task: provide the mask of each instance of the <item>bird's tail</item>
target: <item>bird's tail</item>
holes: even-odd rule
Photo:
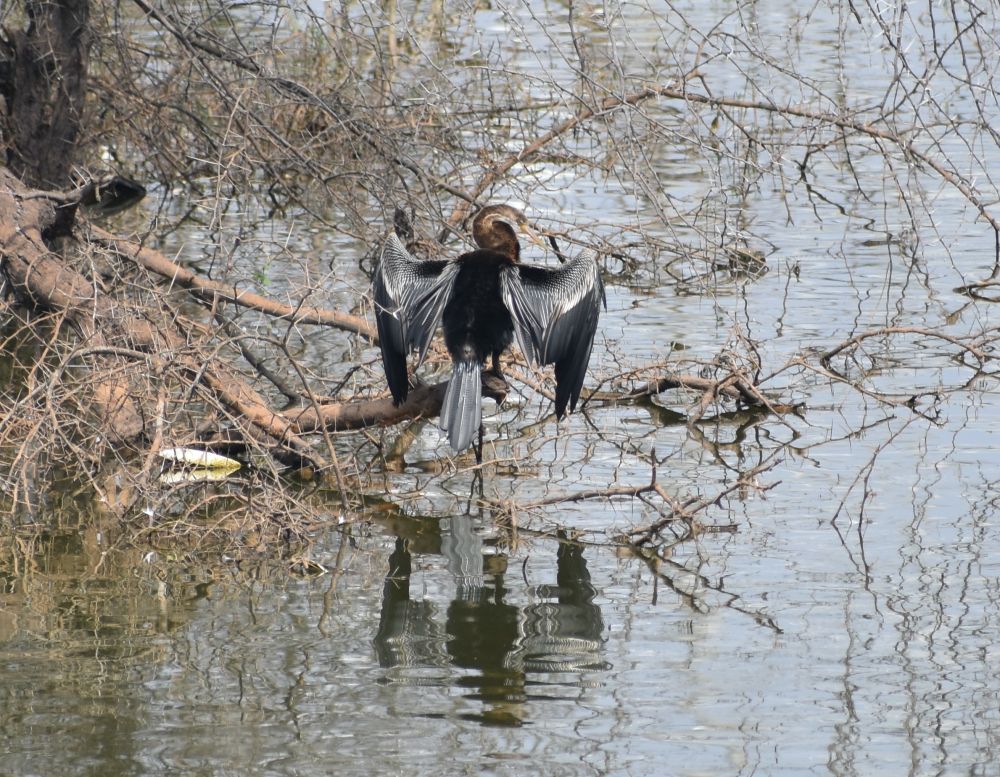
[[[461,452],[469,446],[480,427],[482,418],[481,385],[481,366],[478,359],[455,361],[451,378],[446,389],[441,412],[439,426],[443,431],[447,431],[452,448],[457,452]]]

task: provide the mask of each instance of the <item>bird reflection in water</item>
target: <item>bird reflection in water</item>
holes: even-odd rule
[[[602,660],[604,623],[581,547],[563,538],[558,544],[556,582],[530,587],[517,598],[534,602],[523,606],[507,603],[513,589],[507,587],[504,556],[485,554],[482,539],[474,532],[472,519],[464,516],[450,519],[450,530],[442,534],[441,551],[445,557],[456,589],[446,608],[429,599],[412,599],[409,592],[413,561],[409,540],[397,539],[385,581],[379,630],[373,642],[381,667],[399,669],[450,667],[468,670],[456,683],[466,690],[466,697],[482,700],[486,708],[472,718],[489,725],[520,725],[524,720],[524,702],[546,697],[539,690],[563,682],[549,676],[530,677],[536,675],[606,671],[609,665]],[[413,684],[440,683],[423,672],[402,672],[396,672],[385,681]]]

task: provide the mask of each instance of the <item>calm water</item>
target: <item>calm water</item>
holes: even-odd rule
[[[226,563],[210,574],[179,551],[121,550],[95,507],[75,526],[39,538],[5,537],[0,566],[0,774],[521,774],[748,775],[995,774],[1000,753],[1000,539],[996,485],[1000,475],[1000,407],[991,378],[972,379],[945,341],[903,335],[870,342],[849,371],[878,367],[865,388],[904,398],[923,391],[916,413],[827,379],[814,355],[870,327],[921,326],[959,336],[996,327],[994,308],[957,294],[954,287],[990,275],[994,235],[954,191],[915,173],[903,176],[912,197],[923,186],[934,215],[919,218],[915,234],[882,159],[858,145],[848,167],[835,155],[816,161],[813,171],[829,203],[797,189],[783,194],[774,171],[796,160],[758,160],[765,171],[744,200],[727,193],[737,180],[714,177],[695,146],[649,147],[649,181],[535,166],[509,194],[529,198],[531,216],[544,225],[591,224],[607,239],[640,233],[704,250],[698,231],[740,226],[752,246],[766,251],[770,272],[754,282],[723,272],[681,283],[656,261],[626,281],[609,277],[608,306],[593,356],[591,382],[670,357],[678,369],[713,359],[738,332],[753,338],[768,391],[805,407],[798,416],[721,417],[688,429],[666,411],[686,411],[694,398],[666,392],[653,404],[596,407],[563,423],[559,441],[521,433],[548,411],[530,391],[499,412],[486,406],[490,457],[520,464],[485,476],[483,497],[523,502],[587,488],[648,483],[655,448],[659,482],[676,499],[716,496],[761,461],[775,465],[698,517],[710,528],[650,565],[611,546],[614,535],[656,521],[658,513],[637,500],[571,502],[501,515],[481,506],[469,471],[430,474],[419,464],[441,456],[442,439],[433,423],[424,427],[401,475],[384,475],[384,489],[402,509],[318,535],[310,556],[328,569],[322,576],[290,576],[284,562]],[[792,39],[784,2],[753,4],[756,44],[799,64],[821,89],[842,92],[850,105],[879,100],[887,87],[886,53],[870,25],[837,33],[838,9],[820,5]],[[564,6],[486,7],[450,42],[456,57],[475,58],[505,40],[505,65],[528,73],[542,65],[573,78]],[[635,73],[671,59],[662,39],[673,36],[666,10],[655,25],[643,6],[609,4],[587,31],[590,61],[613,57]],[[309,270],[339,279],[317,303],[345,306],[367,282],[357,267],[358,244],[299,219],[267,226],[292,255],[311,255]],[[302,346],[331,382],[376,351],[353,349],[335,334],[319,333]],[[682,213],[705,195],[724,204],[710,222],[657,220],[663,212]],[[732,59],[705,63],[718,94],[740,89]],[[648,108],[648,119],[688,132],[675,104]],[[703,30],[733,9],[716,1],[689,13]],[[775,79],[774,99],[799,100],[802,86]],[[202,235],[194,231],[176,238],[195,257]],[[1000,158],[986,145],[984,170],[1000,176]],[[969,110],[967,95],[955,90],[955,111]],[[853,194],[856,174],[871,199]]]

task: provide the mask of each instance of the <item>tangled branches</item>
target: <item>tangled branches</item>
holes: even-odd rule
[[[955,195],[970,207],[970,223],[1000,235],[991,157],[998,144],[990,107],[997,50],[983,9],[951,7],[949,24],[925,23],[908,8],[853,4],[843,19],[789,16],[797,42],[827,22],[839,56],[859,37],[890,75],[852,102],[849,67],[812,71],[808,57],[793,67],[776,58],[775,35],[735,9],[705,26],[674,8],[622,7],[568,19],[566,29],[553,34],[524,3],[500,4],[490,25],[470,6],[425,18],[403,4],[315,13],[308,5],[258,9],[266,25],[210,2],[189,6],[139,1],[89,5],[90,46],[60,141],[75,148],[60,171],[26,175],[21,135],[4,132],[7,161],[29,184],[5,172],[0,180],[0,247],[9,297],[5,335],[15,379],[3,397],[0,443],[10,501],[35,506],[40,470],[78,465],[94,483],[110,465],[138,485],[115,508],[124,516],[174,509],[159,494],[157,452],[166,446],[195,445],[238,456],[260,477],[247,492],[214,484],[221,498],[280,516],[284,503],[308,513],[287,473],[321,473],[340,511],[358,517],[378,492],[408,493],[398,480],[507,473],[511,484],[549,444],[572,446],[579,463],[564,492],[478,498],[475,503],[505,516],[533,514],[572,502],[638,505],[635,526],[608,539],[663,558],[674,542],[696,538],[709,510],[770,489],[760,482],[802,433],[817,383],[934,421],[937,398],[992,375],[993,330],[985,324],[955,333],[942,323],[872,315],[860,290],[856,321],[790,347],[750,313],[754,284],[785,271],[786,292],[817,257],[777,243],[753,203],[773,195],[790,225],[810,209],[814,226],[867,217],[867,231],[917,276],[919,236],[934,231],[934,199]],[[549,395],[549,376],[518,364],[508,384],[483,388],[503,404],[486,471],[449,458],[416,433],[440,409],[442,351],[431,351],[422,379],[403,406],[393,407],[382,388],[366,292],[374,255],[397,204],[412,212],[424,256],[454,254],[474,208],[499,198],[530,203],[529,217],[544,224],[559,259],[584,244],[598,249],[613,302],[578,424],[553,431],[542,408],[528,426],[523,406]],[[77,157],[141,178],[152,193],[141,218],[115,224],[82,218],[70,168]],[[902,341],[960,368],[962,381],[906,391],[879,385],[880,370],[899,356]],[[719,468],[716,488],[663,480],[660,432],[675,427]],[[9,34],[0,76],[5,128],[16,119],[17,64],[38,47]],[[694,296],[713,309],[716,328],[700,340],[665,312],[664,299]],[[945,244],[944,255],[963,279],[963,293],[984,299],[1000,268],[996,254],[968,269]],[[960,118],[940,95],[970,91],[972,117]],[[659,325],[632,336],[631,306]],[[877,222],[869,213],[898,206],[906,220]]]

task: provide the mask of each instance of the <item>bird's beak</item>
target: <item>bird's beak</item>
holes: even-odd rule
[[[520,231],[524,234],[535,244],[543,248],[545,247],[544,237],[534,230],[525,222],[520,225]]]

